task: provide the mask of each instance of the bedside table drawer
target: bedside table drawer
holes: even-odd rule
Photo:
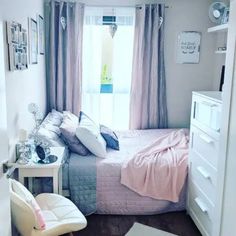
[[[191,128],[191,149],[193,150],[208,161],[211,165],[217,169],[218,159],[218,152],[219,142],[196,127],[192,125]]]
[[[212,229],[213,219],[214,219],[213,215],[213,211],[214,207],[207,199],[201,191],[194,183],[190,182],[189,185],[189,211],[195,222],[198,226],[203,235],[211,235]]]
[[[197,184],[197,185],[203,192],[207,194],[207,198],[214,204],[215,202],[216,194],[217,176],[217,172],[215,168],[214,168],[210,165],[196,153],[192,150],[191,149],[191,154],[190,167],[189,176],[192,181]]]

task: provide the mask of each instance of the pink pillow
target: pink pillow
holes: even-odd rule
[[[34,199],[29,201],[28,202],[33,209],[36,217],[37,222],[36,224],[36,228],[40,230],[44,230],[46,226],[44,217],[43,216],[42,212],[37,202]]]

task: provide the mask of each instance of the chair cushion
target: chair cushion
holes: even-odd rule
[[[87,223],[86,219],[83,215],[73,203],[68,199],[59,195],[55,194],[42,193],[44,194],[39,194],[36,198],[36,200],[40,207],[44,216],[46,223],[46,229],[48,236],[50,233],[53,235],[57,233],[59,235],[74,231],[77,231],[82,229],[86,227]]]
[[[17,194],[21,199],[30,205],[32,210],[33,210],[35,216],[36,222],[35,228],[40,230],[45,229],[45,220],[42,213],[40,208],[34,197],[28,189],[18,181],[12,179],[11,181],[12,187],[13,192]]]

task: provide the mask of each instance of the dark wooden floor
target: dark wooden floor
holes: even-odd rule
[[[148,216],[127,216],[121,215],[123,216],[115,215],[92,215],[87,217],[88,225],[84,230],[77,232],[72,235],[77,236],[121,236],[126,234],[135,222],[138,222],[162,230],[181,236],[201,236],[201,235],[191,219],[185,212],[173,212],[175,213],[170,213]]]

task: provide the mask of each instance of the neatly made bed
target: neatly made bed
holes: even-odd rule
[[[91,213],[95,212],[99,214],[124,214],[128,215],[137,214],[154,214],[171,211],[179,211],[185,208],[186,193],[185,184],[180,195],[179,202],[175,203],[164,200],[156,200],[152,198],[141,196],[120,183],[121,173],[121,167],[124,161],[132,157],[146,146],[151,144],[159,137],[173,131],[173,129],[157,129],[153,130],[137,130],[133,131],[117,132],[120,144],[120,151],[109,149],[106,158],[98,158],[92,155],[88,156],[80,156],[74,153],[70,153],[69,157],[63,167],[63,189],[69,193],[70,193],[70,197],[76,199],[76,190],[78,187],[78,191],[87,191],[87,195],[88,201],[96,200],[96,205],[94,209],[93,206],[90,212]],[[80,180],[81,176],[77,176],[78,171],[83,171],[88,169],[88,179],[88,183],[85,178],[84,186],[81,186],[84,181],[76,181]],[[95,186],[95,196],[90,196],[93,192],[91,191]],[[82,204],[86,204],[86,199],[84,199]],[[91,176],[91,172],[95,172],[93,177]],[[94,180],[96,183],[92,184]]]

